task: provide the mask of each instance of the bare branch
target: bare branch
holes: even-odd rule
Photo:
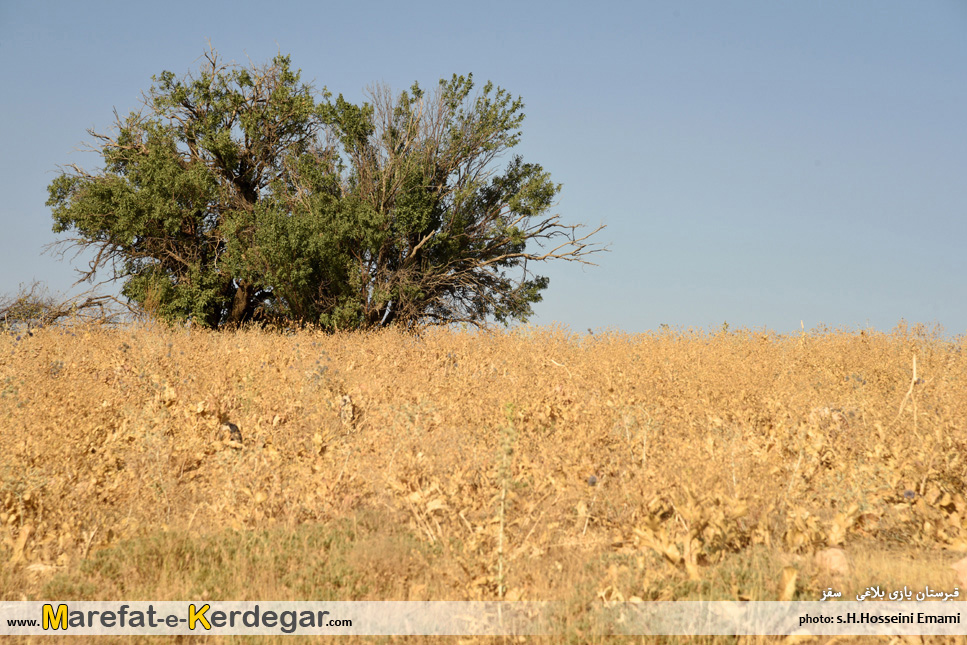
[[[116,323],[122,314],[117,306],[109,306],[122,304],[114,296],[97,294],[91,289],[69,298],[58,300],[46,294],[46,288],[40,282],[33,282],[29,288],[21,287],[17,296],[0,298],[0,320],[5,327],[24,325],[29,328],[56,324],[66,321],[90,321],[104,323]]]

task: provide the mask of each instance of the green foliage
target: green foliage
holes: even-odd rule
[[[514,157],[502,173],[495,169],[497,159],[520,141],[523,102],[488,82],[474,98],[472,76],[452,76],[431,97],[417,84],[395,97],[381,86],[371,93],[372,101],[359,106],[303,83],[286,56],[278,56],[268,65],[247,69],[225,64],[211,51],[199,73],[180,78],[167,71],[156,77],[142,111],[117,120],[117,136],[96,135],[105,167],[94,175],[72,165],[48,186],[55,232],[73,232],[75,243],[99,248],[87,277],[110,265],[114,279],[124,279],[123,296],[158,318],[175,323],[189,318],[213,329],[257,319],[309,323],[328,329],[365,328],[381,325],[525,320],[549,281],[530,273],[526,262],[554,259],[587,262],[585,256],[598,250],[575,235],[578,226],[563,225],[549,211],[560,188],[540,166]],[[528,252],[528,245],[561,237],[548,253]]]

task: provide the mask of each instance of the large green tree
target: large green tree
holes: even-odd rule
[[[167,71],[156,77],[140,111],[117,119],[114,135],[91,133],[105,165],[95,173],[70,165],[48,186],[55,231],[74,233],[66,242],[95,247],[96,255],[82,277],[91,281],[98,271],[110,269],[110,279],[124,280],[122,294],[135,306],[171,323],[188,319],[215,328],[256,320],[296,321],[334,329],[367,328],[387,324],[417,325],[438,323],[525,320],[549,279],[532,274],[530,262],[558,259],[588,263],[587,256],[599,250],[587,240],[602,227],[579,236],[580,225],[565,225],[550,211],[560,188],[541,167],[513,155],[500,170],[496,164],[520,141],[523,102],[489,83],[474,97],[472,76],[453,76],[428,95],[418,84],[396,96],[382,86],[369,91],[370,101],[359,106],[303,83],[286,55],[266,65],[247,68],[223,63],[211,50],[199,72],[180,78]]]

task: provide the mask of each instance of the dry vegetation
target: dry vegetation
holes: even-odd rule
[[[952,588],[958,584],[950,565],[967,549],[967,505],[964,494],[967,423],[967,354],[960,343],[901,326],[890,334],[819,331],[790,336],[749,332],[574,335],[554,328],[498,333],[429,332],[418,338],[391,331],[365,335],[280,334],[254,330],[228,334],[158,328],[81,325],[0,334],[0,599],[249,600],[438,600],[515,599],[563,601],[562,629],[573,642],[592,640],[592,605],[605,601],[693,599],[817,600],[828,586],[855,595],[870,585]],[[850,569],[816,558],[831,546],[844,549]],[[241,444],[220,427],[227,421],[241,428]]]

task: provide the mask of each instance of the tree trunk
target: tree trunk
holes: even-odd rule
[[[230,311],[225,325],[232,326],[237,326],[246,321],[249,314],[252,287],[245,282],[241,282],[236,289]]]

